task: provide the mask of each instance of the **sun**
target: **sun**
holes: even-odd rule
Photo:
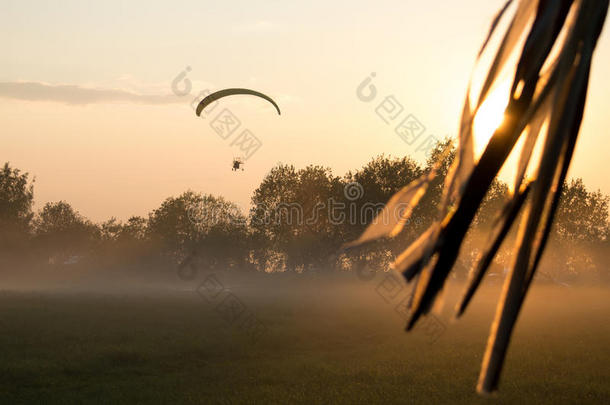
[[[475,157],[478,159],[483,152],[495,131],[502,123],[504,119],[504,113],[509,101],[511,84],[509,80],[504,80],[492,89],[485,100],[481,105],[473,121],[473,136]]]

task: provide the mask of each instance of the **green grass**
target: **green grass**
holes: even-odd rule
[[[134,403],[278,403],[363,403],[610,403],[610,331],[608,290],[534,286],[518,324],[504,372],[499,394],[492,399],[477,397],[474,389],[498,291],[489,290],[476,300],[464,319],[452,324],[447,313],[442,315],[448,330],[434,343],[421,328],[410,334],[403,333],[403,319],[375,291],[380,279],[367,282],[355,280],[327,283],[320,280],[297,284],[271,281],[232,290],[266,327],[266,333],[254,343],[245,332],[224,320],[214,307],[192,292],[164,293],[160,292],[70,293],[0,291],[0,400],[4,403],[97,403],[101,404]],[[448,302],[454,298],[450,290]],[[186,282],[182,287],[194,287]]]

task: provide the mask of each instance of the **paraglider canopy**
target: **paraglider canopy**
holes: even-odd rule
[[[198,105],[196,111],[197,116],[200,116],[201,112],[209,105],[219,99],[227,96],[236,95],[250,95],[265,99],[273,105],[277,111],[279,116],[281,113],[279,107],[273,99],[266,95],[257,91],[252,90],[243,88],[230,88],[215,92],[209,95],[202,100]]]

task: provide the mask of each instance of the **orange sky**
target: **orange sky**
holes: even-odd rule
[[[0,158],[36,176],[36,204],[65,199],[83,214],[96,221],[147,214],[169,196],[178,194],[187,189],[223,195],[246,209],[252,192],[267,172],[277,162],[331,166],[337,175],[360,167],[373,156],[383,153],[399,156],[409,154],[423,162],[424,154],[415,145],[407,145],[374,111],[383,97],[392,96],[403,105],[403,117],[411,113],[426,127],[424,136],[454,136],[467,82],[477,52],[492,16],[503,1],[482,0],[422,2],[409,1],[355,2],[218,2],[192,1],[165,4],[149,0],[125,3],[110,1],[99,4],[71,1],[57,4],[7,0],[0,5],[0,140]],[[610,123],[607,108],[610,80],[604,73],[610,71],[610,41],[606,30],[602,36],[594,62],[586,113],[570,175],[582,177],[587,185],[610,195],[610,185],[605,164],[610,151],[605,135]],[[189,103],[200,90],[249,86],[275,97],[283,112],[279,117],[264,101],[242,97],[224,100],[220,108],[229,108],[253,134],[261,140],[263,146],[247,161],[245,172],[231,172],[231,159],[241,152],[213,131],[209,120],[197,119]],[[373,71],[376,75],[373,82],[379,93],[375,102],[366,103],[356,97],[356,88]],[[172,97],[171,82],[189,65],[190,96]]]

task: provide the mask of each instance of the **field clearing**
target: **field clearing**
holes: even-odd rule
[[[610,403],[610,290],[601,288],[534,285],[518,323],[498,395],[491,399],[477,397],[475,386],[499,286],[488,286],[460,322],[452,322],[449,316],[458,288],[449,289],[446,310],[437,316],[442,327],[432,334],[421,328],[409,334],[403,332],[404,322],[395,308],[400,295],[390,299],[381,274],[369,282],[350,277],[342,281],[306,280],[230,281],[222,273],[214,276],[242,305],[243,313],[259,321],[263,332],[254,339],[250,330],[227,318],[209,294],[194,291],[199,282],[186,282],[171,288],[129,289],[2,290],[0,294],[0,399],[2,403],[180,403],[230,404],[241,403],[541,403]]]

